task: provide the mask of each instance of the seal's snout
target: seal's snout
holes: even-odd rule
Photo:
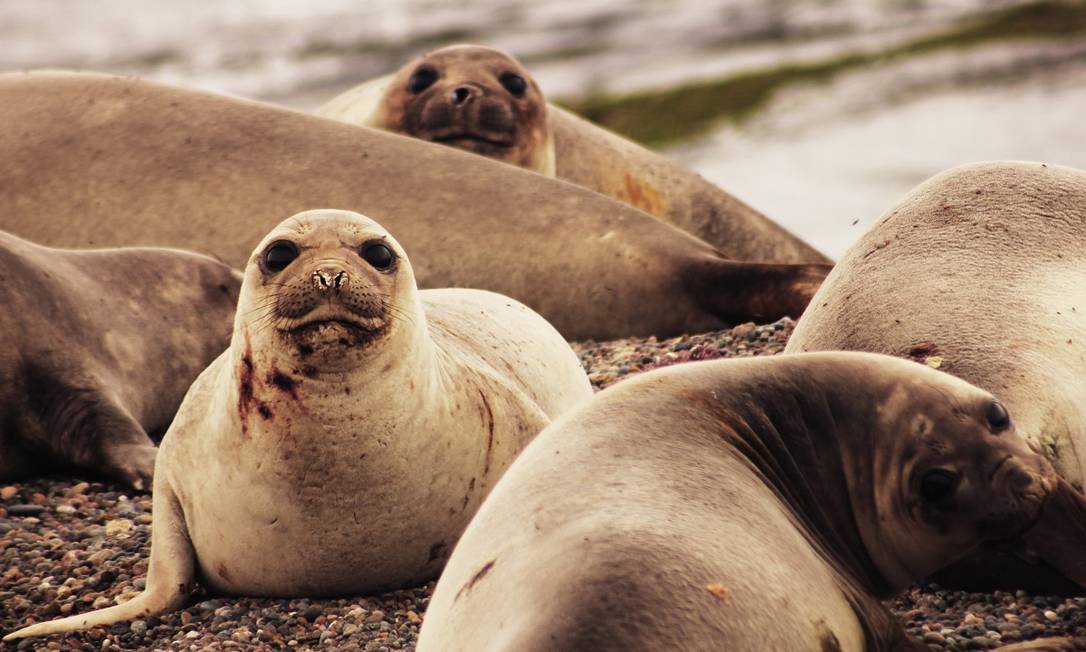
[[[315,270],[311,276],[317,289],[320,291],[339,290],[347,286],[349,281],[349,276],[346,270],[341,270],[324,268]]]

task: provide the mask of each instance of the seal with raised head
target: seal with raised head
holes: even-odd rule
[[[100,473],[138,489],[150,489],[156,449],[148,433],[159,435],[166,430],[191,382],[228,344],[241,277],[230,267],[205,256],[174,250],[139,248],[78,251],[41,247],[0,230],[0,332],[4,341],[0,360],[0,480],[11,480],[50,470],[75,468]]]
[[[922,183],[893,208],[847,252],[798,323],[785,351],[859,350],[905,357],[928,363],[998,395],[1015,415],[1023,433],[1046,454],[1063,477],[1081,490],[1086,466],[1086,275],[1086,171],[1028,162],[992,162],[956,167]],[[1034,585],[1038,570],[1016,574],[1016,584],[1050,592],[1059,587]],[[994,575],[1008,576],[1006,568]]]
[[[799,315],[830,267],[822,264],[789,265],[740,262],[689,235],[599,194],[462,151],[370,129],[363,129],[264,104],[121,77],[67,73],[0,74],[0,124],[19,124],[19,129],[0,129],[0,227],[45,245],[74,247],[155,244],[211,253],[236,266],[244,266],[252,247],[285,215],[328,205],[379,216],[411,254],[419,287],[470,287],[495,291],[526,303],[571,340],[703,332],[736,322]]]
[[[1081,556],[1086,531],[1080,527],[1056,543],[1051,527],[1086,522],[1086,503],[1017,432],[1006,410],[991,395],[960,380],[908,361],[863,353],[822,353],[755,359],[695,362],[646,373],[608,388],[543,431],[510,467],[466,530],[436,586],[420,636],[419,652],[583,650],[927,650],[912,640],[879,599],[890,596],[987,540],[1018,537],[1086,582]]]
[[[317,115],[357,125],[377,128],[459,148],[574,183],[631,205],[702,239],[732,258],[782,263],[829,261],[824,255],[742,201],[667,158],[547,102],[534,79],[516,58],[502,51],[480,45],[455,45],[434,50],[413,60],[394,74],[374,79],[337,96],[316,110]]]
[[[155,475],[151,557],[145,592],[116,607],[26,628],[7,638],[75,630],[166,611],[183,604],[197,576],[212,591],[253,596],[320,596],[360,594],[421,583],[437,575],[477,506],[515,456],[550,421],[593,393],[576,355],[555,329],[523,305],[495,293],[464,289],[417,291],[408,259],[399,244],[377,223],[352,212],[322,210],[297,214],[272,231],[256,249],[246,269],[231,346],[196,380],[162,444]]]

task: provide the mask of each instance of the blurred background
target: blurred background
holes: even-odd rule
[[[0,0],[0,70],[64,68],[115,72],[261,99],[309,111],[357,82],[392,71],[428,49],[460,41],[503,47],[526,63],[550,99],[683,162],[836,258],[909,189],[933,173],[961,163],[996,158],[1025,159],[1086,168],[1086,0],[531,0],[305,0]]]

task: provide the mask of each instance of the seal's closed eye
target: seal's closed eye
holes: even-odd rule
[[[409,79],[407,86],[408,91],[415,94],[420,93],[432,85],[438,78],[437,72],[433,69],[428,67],[419,67]]]
[[[282,271],[298,256],[298,249],[291,241],[278,241],[271,244],[266,250],[264,254],[264,265],[267,270],[274,273]]]
[[[958,474],[944,469],[934,469],[925,473],[920,482],[920,494],[923,501],[936,509],[947,512],[951,506],[951,501],[956,492],[960,478]]]

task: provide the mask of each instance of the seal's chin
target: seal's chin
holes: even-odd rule
[[[363,346],[382,336],[386,329],[386,321],[374,319],[365,322],[347,318],[325,318],[308,321],[283,330],[284,334],[300,348],[311,350],[333,347],[344,347],[351,348]]]

